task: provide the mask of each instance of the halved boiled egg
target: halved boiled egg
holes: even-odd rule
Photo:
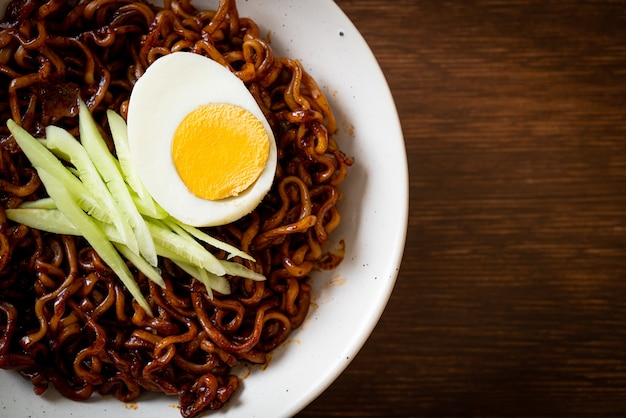
[[[230,223],[250,213],[260,202],[270,189],[275,175],[277,156],[275,140],[271,129],[260,108],[242,81],[226,68],[211,59],[189,52],[175,52],[157,59],[136,83],[132,91],[127,114],[128,136],[131,155],[138,174],[155,201],[173,217],[192,226],[212,226]]]

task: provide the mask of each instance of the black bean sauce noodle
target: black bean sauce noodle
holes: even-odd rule
[[[269,351],[284,342],[291,331],[303,322],[310,304],[309,273],[325,261],[322,247],[341,220],[336,204],[342,195],[338,188],[352,162],[338,147],[333,137],[337,127],[325,96],[297,60],[277,57],[253,20],[239,17],[234,1],[222,0],[216,10],[197,11],[188,0],[166,2],[163,8],[136,0],[13,0],[0,24],[0,267],[0,368],[16,370],[31,381],[38,395],[52,385],[67,398],[84,401],[95,393],[111,394],[123,401],[133,401],[144,391],[156,391],[179,397],[182,415],[188,417],[223,406],[240,384],[231,370],[238,362],[266,363]],[[233,293],[209,298],[203,286],[166,259],[159,260],[167,288],[156,287],[139,272],[132,270],[155,315],[148,316],[132,299],[118,279],[82,238],[45,233],[7,220],[4,210],[47,195],[38,178],[3,123],[11,117],[35,136],[42,136],[45,125],[56,124],[78,135],[77,118],[79,98],[85,101],[106,134],[104,116],[106,109],[114,109],[125,117],[131,87],[153,61],[178,49],[203,54],[231,69],[247,86],[264,112],[277,138],[279,161],[273,189],[253,213],[235,223],[211,229],[211,233],[255,256],[256,263],[236,259],[268,277],[263,283],[229,276]]]

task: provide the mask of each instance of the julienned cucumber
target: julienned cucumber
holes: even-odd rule
[[[133,201],[122,174],[119,169],[119,165],[114,156],[110,153],[105,141],[100,134],[98,127],[85,104],[81,102],[79,113],[79,128],[81,141],[83,146],[113,197],[113,203],[120,216],[127,219],[132,229],[140,254],[153,266],[157,266],[157,257],[153,241],[146,225]]]
[[[81,233],[103,260],[106,263],[112,268],[119,277],[135,299],[146,312],[151,312],[150,307],[141,292],[125,262],[101,229],[94,221],[92,217],[83,212],[80,207],[71,194],[60,181],[50,174],[43,168],[39,167],[37,170],[41,180],[50,196],[55,202],[58,208],[81,232]]]
[[[225,295],[231,291],[226,275],[234,275],[255,280],[265,280],[264,276],[236,263],[216,259],[198,240],[227,252],[230,258],[235,256],[254,261],[248,254],[226,243],[220,241],[198,229],[182,223],[168,215],[151,197],[133,170],[129,152],[125,121],[113,111],[106,112],[120,162],[110,153],[86,105],[81,102],[79,113],[80,142],[69,133],[57,127],[47,127],[45,139],[36,139],[12,120],[7,120],[7,126],[20,147],[38,173],[50,197],[37,201],[24,203],[20,208],[6,210],[7,218],[34,228],[54,233],[83,236],[117,275],[142,308],[151,315],[150,308],[122,257],[126,259],[158,285],[165,286],[157,265],[157,256],[167,257],[204,284],[209,295],[216,291]],[[62,164],[59,158],[72,165]]]

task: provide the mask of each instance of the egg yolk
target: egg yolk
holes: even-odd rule
[[[236,105],[218,103],[203,105],[188,114],[177,127],[172,141],[172,155],[175,166],[181,178],[191,193],[201,198],[209,200],[218,200],[235,196],[249,188],[257,179],[263,171],[269,157],[270,139],[260,120],[246,110]]]

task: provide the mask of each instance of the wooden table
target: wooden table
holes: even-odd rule
[[[387,77],[397,105],[404,131],[410,172],[410,221],[403,265],[391,300],[375,331],[351,365],[328,390],[301,413],[299,417],[468,416],[575,416],[626,417],[626,3],[622,1],[484,0],[480,1],[336,0],[370,44]]]

